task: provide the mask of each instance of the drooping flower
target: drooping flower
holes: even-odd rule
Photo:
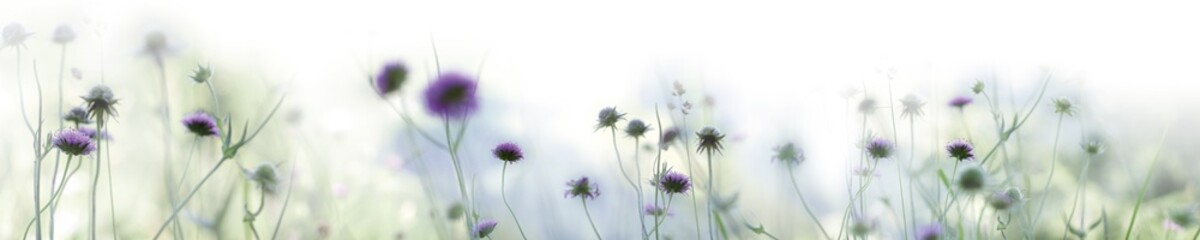
[[[30,36],[34,34],[27,31],[24,26],[19,23],[10,23],[4,27],[3,31],[0,35],[3,39],[3,43],[0,48],[23,46],[24,41]]]
[[[967,105],[973,102],[972,98],[968,96],[959,96],[952,98],[949,103],[950,106],[961,109],[965,107]]]
[[[664,193],[669,194],[686,194],[691,189],[692,185],[691,180],[688,176],[678,172],[670,171],[660,177],[655,185]]]
[[[712,127],[705,127],[700,131],[696,133],[699,141],[697,148],[697,152],[705,152],[710,155],[714,153],[720,153],[723,149],[722,141],[726,136]]]
[[[492,233],[494,229],[498,224],[498,222],[492,219],[488,218],[483,218],[473,227],[472,233],[475,237],[480,239],[485,238],[491,233]]]
[[[1061,114],[1068,116],[1073,116],[1075,109],[1072,103],[1069,99],[1065,98],[1058,98],[1054,99],[1055,111],[1056,113]]]
[[[889,158],[892,153],[894,146],[891,142],[885,139],[881,138],[875,138],[867,144],[866,149],[868,153],[872,158],[877,160],[880,159]]]
[[[993,192],[992,194],[987,196],[986,200],[990,206],[997,210],[1005,210],[1018,203],[1023,200],[1024,196],[1018,188],[1014,187],[1011,187],[1006,190]]]
[[[115,98],[111,89],[104,85],[97,85],[90,90],[88,95],[82,97],[86,103],[89,115],[91,115],[92,119],[99,121],[105,120],[109,117],[117,116],[118,114],[115,107],[119,100]]]
[[[598,130],[604,128],[616,128],[617,122],[624,119],[625,114],[619,112],[613,107],[608,107],[601,110],[598,115],[597,122],[595,129]]]
[[[987,175],[984,169],[979,166],[974,164],[971,164],[958,172],[957,182],[958,188],[968,191],[976,191],[981,189],[986,185]]]
[[[214,117],[207,113],[202,111],[198,111],[187,116],[182,120],[182,124],[192,133],[200,137],[213,136],[218,136],[220,133],[217,123],[217,121]]]
[[[513,143],[509,142],[500,144],[495,147],[492,152],[495,157],[507,163],[515,163],[523,159],[523,153],[520,147]]]
[[[635,119],[628,122],[626,127],[624,130],[627,136],[634,138],[638,138],[643,137],[645,133],[649,130],[649,126],[639,119]]]
[[[793,143],[789,142],[778,146],[774,148],[775,153],[772,159],[791,164],[796,164],[804,161],[805,157],[802,151],[796,147]]]
[[[400,89],[407,79],[408,75],[408,68],[404,63],[396,61],[394,62],[387,63],[376,77],[374,83],[377,93],[382,96],[387,95]]]
[[[64,24],[56,27],[54,33],[52,37],[53,42],[60,44],[66,44],[72,42],[76,38],[76,34],[73,29],[68,25]]]
[[[279,180],[276,168],[273,164],[267,163],[263,163],[257,166],[250,176],[252,180],[265,190],[268,193],[272,193],[276,192]]]
[[[947,233],[945,226],[939,223],[934,223],[919,227],[916,231],[916,240],[933,240],[946,239]]]
[[[673,127],[667,129],[663,132],[658,146],[664,150],[668,150],[670,145],[679,137],[679,130]]]
[[[439,75],[435,81],[431,83],[425,91],[425,104],[428,111],[436,115],[452,119],[461,119],[473,113],[478,107],[478,103],[476,95],[476,83],[472,78],[460,73],[451,72]]]
[[[974,158],[973,150],[973,146],[968,142],[962,139],[956,139],[947,144],[945,148],[952,158],[954,158],[960,161],[969,160]]]
[[[52,141],[52,144],[62,152],[68,155],[77,156],[89,154],[96,149],[96,145],[91,137],[87,135],[87,134],[76,129],[67,129],[58,132]]]
[[[925,115],[925,111],[920,108],[925,107],[925,101],[921,100],[921,98],[916,95],[910,94],[901,99],[900,100],[900,104],[904,106],[904,111],[900,111],[900,117],[903,118],[915,119]]]
[[[193,75],[189,77],[196,83],[201,84],[207,82],[212,77],[213,73],[212,69],[207,66],[198,65],[196,70],[193,71]]]
[[[70,122],[78,124],[89,124],[92,122],[88,115],[87,110],[81,107],[75,107],[70,110],[64,115],[64,120]]]
[[[585,199],[594,199],[600,195],[600,191],[596,185],[591,183],[588,177],[585,176],[578,179],[572,180],[567,183],[569,189],[565,192],[564,197],[579,197]]]

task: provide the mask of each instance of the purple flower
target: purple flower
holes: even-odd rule
[[[628,122],[626,127],[624,131],[628,136],[636,139],[641,137],[649,130],[649,126],[641,120],[635,119]]]
[[[646,215],[655,216],[667,216],[671,215],[671,214],[668,209],[665,209],[656,205],[652,204],[646,204],[644,207],[644,212]]]
[[[663,192],[669,194],[684,194],[693,187],[689,177],[681,173],[673,171],[669,171],[664,176],[660,177],[655,185]]]
[[[85,155],[89,154],[96,149],[96,145],[93,141],[91,137],[87,134],[77,129],[68,129],[59,132],[52,141],[54,146],[64,153],[74,156]]]
[[[566,185],[570,187],[566,192],[563,197],[580,197],[584,199],[594,199],[600,195],[598,187],[593,184],[591,184],[588,177],[585,176],[578,179],[569,181]]]
[[[189,131],[201,137],[210,136],[217,136],[220,132],[215,118],[209,114],[201,111],[202,112],[196,112],[185,117],[182,122]]]
[[[889,157],[892,152],[893,148],[893,144],[889,141],[885,139],[879,138],[875,138],[870,142],[869,142],[866,148],[870,156],[875,159],[881,159]]]
[[[392,62],[385,65],[381,71],[376,77],[374,83],[377,93],[382,96],[397,91],[406,80],[408,75],[408,68],[401,62]]]
[[[625,114],[619,112],[613,107],[608,107],[601,110],[598,114],[597,125],[596,123],[595,129],[598,130],[604,128],[616,128],[616,123],[624,118]]]
[[[73,122],[77,124],[89,124],[92,122],[89,117],[87,110],[81,107],[75,107],[70,110],[64,115],[64,120],[69,122]]]
[[[111,140],[111,136],[106,132],[100,132],[95,129],[87,127],[81,127],[77,129],[77,130],[86,135],[90,138],[94,140]]]
[[[498,222],[492,219],[484,218],[479,221],[474,227],[472,234],[477,238],[484,238],[488,236],[494,229],[497,226]]]
[[[942,239],[946,237],[946,229],[942,224],[934,223],[935,224],[930,224],[919,227],[916,232],[916,240],[935,240]]]
[[[952,98],[949,103],[950,106],[955,107],[961,109],[972,102],[973,100],[971,97],[967,96],[959,96]]]
[[[463,74],[453,73],[441,74],[425,91],[425,100],[426,108],[433,114],[453,119],[460,119],[472,113],[478,108],[478,104],[476,96],[476,82],[472,79]]]
[[[952,157],[960,161],[966,160],[973,159],[973,146],[968,142],[964,140],[960,139],[956,139],[947,144],[945,148],[950,155]]]
[[[679,136],[679,130],[673,127],[663,131],[659,143],[660,147],[664,150],[668,150],[671,143],[673,143]]]
[[[714,153],[720,153],[723,148],[722,141],[726,136],[712,127],[704,127],[701,131],[696,133],[699,141],[697,147],[697,152],[705,152],[710,155]]]
[[[492,152],[495,157],[507,163],[514,163],[522,159],[523,159],[523,153],[519,146],[513,143],[509,142],[507,143],[503,143],[495,147]]]

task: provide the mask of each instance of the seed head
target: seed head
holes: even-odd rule
[[[875,138],[867,144],[866,149],[868,153],[872,158],[877,160],[887,158],[892,154],[894,146],[892,142],[882,138]]]
[[[1069,99],[1065,98],[1058,98],[1054,100],[1055,108],[1055,113],[1062,114],[1067,116],[1071,116],[1075,113],[1075,109],[1073,105]]]
[[[638,119],[633,119],[627,123],[627,125],[624,130],[627,136],[634,138],[638,138],[643,137],[646,132],[650,129],[648,125],[642,121]]]
[[[374,83],[377,93],[381,95],[386,95],[398,91],[405,82],[408,75],[408,69],[404,63],[396,61],[386,64],[377,76]]]
[[[689,177],[681,173],[673,171],[670,171],[658,178],[658,180],[656,184],[660,191],[667,194],[686,194],[691,189],[692,185],[691,181]]]
[[[498,222],[492,219],[487,218],[483,218],[473,227],[472,233],[475,237],[481,239],[486,238],[489,234],[493,232],[494,228],[498,225]]]
[[[167,38],[165,34],[158,31],[148,33],[145,37],[145,42],[143,47],[143,51],[150,54],[156,55],[160,55],[166,53],[169,47],[169,43]]]
[[[960,161],[969,160],[974,158],[973,151],[973,146],[968,142],[962,139],[956,139],[947,144],[945,148],[952,158],[954,158]]]
[[[425,100],[426,108],[432,113],[436,115],[453,119],[461,119],[473,113],[478,107],[478,103],[476,95],[476,90],[477,86],[475,80],[463,74],[453,72],[440,75],[425,91]]]
[[[118,114],[115,107],[119,100],[115,98],[111,89],[104,85],[97,85],[90,90],[88,95],[82,97],[87,106],[89,115],[95,120],[105,120],[109,117],[117,116]]]
[[[600,195],[598,187],[590,182],[588,177],[585,176],[578,179],[569,181],[567,185],[569,188],[564,195],[564,197],[579,197],[585,199],[594,199]]]
[[[216,119],[206,112],[198,111],[187,116],[180,122],[192,133],[200,137],[213,136],[219,136],[220,131]]]
[[[962,109],[967,105],[968,105],[973,102],[972,98],[968,96],[959,96],[952,98],[949,103],[950,106],[957,108],[961,110]]]
[[[617,122],[624,119],[625,114],[619,112],[613,107],[608,107],[601,110],[598,115],[597,123],[594,129],[598,130],[604,128],[616,128]]]
[[[91,136],[77,129],[67,129],[59,132],[57,134],[52,141],[52,144],[62,152],[68,155],[75,156],[88,155],[97,148]]]
[[[53,42],[60,44],[66,44],[72,42],[76,38],[76,34],[73,29],[68,25],[64,24],[56,27],[54,33],[52,37]]]
[[[523,159],[523,153],[520,147],[513,143],[509,142],[500,144],[495,147],[492,152],[495,157],[507,163],[515,163]]]
[[[975,191],[980,190],[986,185],[987,175],[984,169],[977,165],[972,164],[958,172],[957,182],[958,188],[968,191]]]
[[[924,113],[922,109],[925,104],[925,102],[915,95],[909,94],[899,101],[903,104],[902,118],[908,118],[912,119],[922,117]]]
[[[804,161],[805,157],[802,151],[796,147],[793,143],[789,142],[778,146],[774,148],[775,153],[773,159],[783,162],[793,164],[797,164]]]
[[[701,131],[696,133],[699,141],[697,152],[705,152],[710,155],[714,153],[719,153],[723,150],[723,146],[721,142],[725,136],[725,135],[721,133],[712,127],[704,127]]]

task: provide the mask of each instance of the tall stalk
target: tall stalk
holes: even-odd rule
[[[594,233],[598,240],[602,239],[601,235],[598,230],[590,214],[590,210],[588,209],[587,202],[587,198],[585,197],[581,197],[581,201],[586,215],[590,225],[591,226]]]
[[[794,166],[788,163],[788,168],[789,178],[791,181],[793,188],[800,199],[803,207],[806,212],[812,220],[817,226],[826,239],[832,239],[831,237],[822,224],[819,219],[813,212],[809,206],[803,194],[800,190],[794,174]]]
[[[1053,179],[1057,163],[1057,145],[1059,140],[1059,136],[1061,131],[1062,121],[1065,116],[1066,115],[1060,114],[1057,123],[1055,135],[1055,138],[1052,149],[1052,156],[1050,164],[1051,166],[1050,170],[1049,175],[1044,185],[1042,193],[1043,195],[1041,201],[1039,202],[1036,214],[1033,217],[1032,226],[1036,226],[1039,220],[1044,207],[1045,202],[1049,194],[1048,189]]]
[[[502,200],[505,206],[512,217],[523,239],[528,239],[515,213],[512,209],[507,199],[506,195],[505,184],[507,168],[509,164],[505,162],[502,168],[501,185],[501,192]]]

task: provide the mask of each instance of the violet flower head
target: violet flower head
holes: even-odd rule
[[[476,95],[476,82],[472,78],[460,73],[453,72],[439,75],[435,81],[431,83],[425,91],[425,104],[428,111],[436,115],[452,119],[461,119],[473,113],[478,107],[478,101]]]
[[[644,134],[651,128],[647,124],[642,121],[638,119],[635,119],[628,122],[626,127],[624,130],[628,137],[636,138],[640,138],[644,136]]]
[[[967,105],[973,102],[972,98],[968,96],[958,96],[953,98],[952,98],[949,103],[950,106],[958,108],[961,110],[963,108]]]
[[[938,223],[934,223],[919,227],[916,231],[916,240],[933,240],[946,239],[947,235],[947,232],[944,225]]]
[[[868,153],[872,158],[877,160],[887,158],[891,155],[894,147],[893,143],[885,139],[881,138],[875,138],[867,144],[866,149]]]
[[[968,142],[962,139],[957,139],[952,141],[945,146],[946,150],[951,156],[959,161],[969,160],[974,158],[973,150],[973,146]]]
[[[673,171],[669,171],[658,179],[655,185],[664,193],[669,194],[686,194],[691,189],[692,185],[691,180],[688,176],[678,172]]]
[[[52,141],[53,145],[65,154],[73,156],[87,155],[96,150],[96,145],[92,138],[85,133],[75,129],[68,129],[58,132]]]
[[[706,127],[700,130],[702,131],[696,133],[699,141],[697,147],[697,152],[705,152],[710,155],[714,153],[720,153],[723,148],[722,141],[726,136],[712,127]]]
[[[111,136],[106,132],[108,131],[102,132],[98,131],[95,129],[88,127],[79,127],[77,130],[83,133],[92,139],[96,141],[103,140],[111,140]]]
[[[659,206],[652,204],[646,204],[644,207],[644,214],[646,215],[659,217],[663,216],[667,216],[671,215],[671,214],[668,209],[665,209]]]
[[[578,179],[569,181],[566,185],[570,188],[565,192],[564,197],[579,197],[586,200],[589,199],[594,199],[600,195],[599,189],[596,185],[591,183],[588,177],[585,176]]]
[[[483,218],[475,225],[472,231],[472,235],[476,238],[482,239],[487,237],[491,233],[492,233],[495,228],[498,224],[498,222],[492,219],[488,218]]]
[[[201,111],[202,112],[196,112],[185,117],[182,121],[183,125],[191,132],[201,137],[212,136],[218,136],[220,131],[215,118],[209,114]]]
[[[92,122],[88,115],[87,110],[81,107],[75,107],[65,113],[64,118],[65,121],[72,122],[78,124],[89,124]]]
[[[598,115],[597,122],[595,129],[598,130],[604,128],[616,128],[616,123],[624,118],[625,114],[619,112],[613,107],[608,107],[601,110]]]
[[[502,160],[506,163],[515,163],[523,159],[523,153],[520,147],[513,143],[509,142],[497,145],[492,151],[493,155],[498,159]]]
[[[408,68],[401,62],[392,62],[383,66],[383,68],[376,77],[374,83],[375,88],[378,94],[382,96],[398,91],[408,78]]]
[[[670,146],[679,136],[679,130],[673,127],[669,128],[662,132],[662,135],[659,142],[659,147],[664,150],[668,150]]]

